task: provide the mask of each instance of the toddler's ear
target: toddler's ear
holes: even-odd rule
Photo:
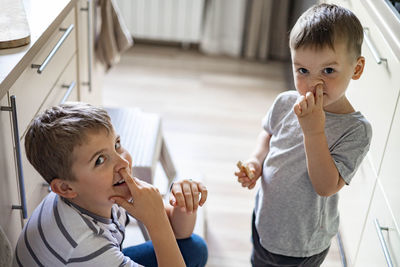
[[[51,181],[50,185],[53,192],[63,197],[70,199],[74,198],[78,195],[77,194],[69,184],[68,181],[59,178],[55,178]]]
[[[361,56],[357,59],[357,62],[354,68],[354,73],[352,77],[353,80],[356,80],[360,78],[363,72],[365,64],[365,58]]]

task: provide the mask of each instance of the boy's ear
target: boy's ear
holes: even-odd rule
[[[365,58],[361,56],[357,59],[356,67],[355,65],[354,72],[352,78],[354,80],[356,80],[360,78],[363,72],[365,64]]]
[[[65,198],[71,199],[76,197],[77,196],[77,192],[75,192],[73,188],[70,186],[69,181],[64,180],[59,178],[54,178],[51,182],[50,184],[52,191],[61,196]]]

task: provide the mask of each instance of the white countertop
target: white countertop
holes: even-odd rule
[[[74,6],[77,0],[23,0],[31,35],[31,42],[27,45],[21,47],[8,49],[0,49],[0,99],[1,99],[28,65],[44,43],[45,43],[54,30]]]

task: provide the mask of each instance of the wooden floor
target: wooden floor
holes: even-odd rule
[[[209,251],[208,267],[233,267],[250,266],[251,243],[250,238],[250,222],[256,189],[248,190],[241,187],[233,175],[237,161],[246,159],[254,146],[256,137],[261,129],[261,121],[278,93],[288,89],[287,65],[279,62],[261,63],[223,57],[215,57],[205,56],[193,51],[183,50],[177,48],[136,45],[124,55],[120,63],[111,70],[104,78],[103,102],[105,106],[140,107],[145,111],[159,113],[163,119],[163,129],[167,144],[180,177],[202,177],[209,191],[209,197],[205,206],[207,218],[207,240]],[[324,267],[337,267],[341,266],[337,245],[334,241]]]

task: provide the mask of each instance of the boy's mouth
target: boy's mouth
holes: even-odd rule
[[[113,184],[113,186],[119,186],[123,184],[125,184],[125,180],[123,179],[120,180]]]

